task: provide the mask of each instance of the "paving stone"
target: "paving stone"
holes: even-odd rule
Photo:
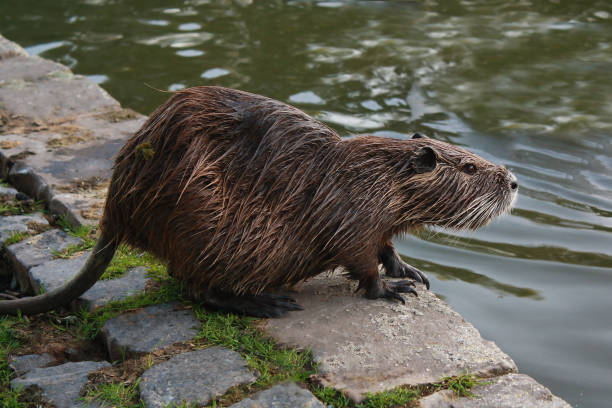
[[[190,404],[200,404],[205,405],[212,399],[222,395],[231,387],[256,381],[256,376],[248,369],[246,361],[236,352],[220,347],[212,347],[178,355],[165,362],[156,365],[144,372],[139,383],[140,395],[147,408],[165,407],[174,404],[179,405],[183,402]]]
[[[56,408],[61,408],[84,407],[89,405],[79,400],[80,396],[80,390],[87,381],[87,375],[92,372],[110,365],[108,362],[99,362],[85,361],[83,362],[73,362],[67,363],[57,366],[45,368],[37,368],[30,371],[23,377],[15,379],[10,382],[12,389],[21,386],[27,389],[31,387],[37,387],[42,389],[42,395],[45,400],[54,404]]]
[[[72,245],[79,245],[83,243],[82,239],[73,236],[60,229],[52,229],[40,234],[29,238],[21,242],[9,246],[7,250],[23,268],[28,269],[48,261],[56,259],[55,252],[61,251]]]
[[[85,307],[90,311],[105,305],[113,300],[121,300],[144,291],[147,281],[146,272],[148,271],[143,267],[138,267],[129,270],[121,277],[116,279],[99,281],[90,289],[86,292],[78,299],[77,303],[79,307]]]
[[[35,233],[41,227],[48,227],[49,225],[48,221],[40,214],[33,214],[31,215],[26,215],[4,216],[0,217],[0,242],[3,246],[6,240],[16,232],[20,232]]]
[[[120,360],[125,357],[149,352],[156,349],[160,349],[175,343],[190,340],[195,336],[200,325],[191,310],[180,310],[177,302],[146,307],[137,311],[125,313],[107,321],[101,329],[101,335],[108,349],[111,360]]]
[[[7,39],[0,34],[0,60],[9,58],[17,56],[23,56],[28,54],[22,47],[15,43]]]
[[[42,354],[33,354],[17,356],[11,356],[9,359],[9,363],[10,367],[14,370],[16,376],[19,377],[32,370],[32,369],[44,367],[56,361],[54,357],[46,352]]]
[[[295,298],[306,310],[288,313],[285,317],[266,321],[263,326],[269,334],[281,343],[302,349],[312,348],[313,358],[319,363],[318,380],[324,385],[343,390],[355,401],[362,401],[368,391],[373,393],[394,388],[400,385],[416,385],[434,382],[446,376],[455,376],[467,371],[485,376],[499,375],[517,370],[515,363],[492,342],[483,340],[476,329],[431,292],[418,285],[419,297],[405,296],[406,304],[384,300],[367,300],[360,294],[355,294],[356,286],[339,273],[317,277],[302,285]]]
[[[22,290],[29,290],[31,287],[29,270],[34,267],[55,259],[54,252],[63,250],[72,245],[78,245],[82,243],[81,238],[74,237],[59,229],[53,229],[29,238],[21,242],[8,246],[6,250],[7,257],[15,272],[15,274],[21,286]]]
[[[284,408],[288,407],[297,408],[325,408],[325,405],[320,401],[310,392],[300,387],[293,383],[288,383],[275,386],[267,390],[260,392],[233,405],[229,408]]]
[[[572,408],[569,404],[552,394],[550,390],[538,383],[531,377],[521,374],[508,374],[497,378],[489,379],[490,383],[486,385],[474,387],[471,391],[476,397],[457,397],[449,390],[440,391],[424,398],[420,402],[420,408],[514,408],[518,407],[525,408]]]
[[[71,279],[81,270],[85,263],[90,251],[88,251],[83,254],[74,258],[68,259],[57,259],[43,263],[33,267],[29,271],[31,288],[36,293],[40,293],[44,291],[49,291],[58,288]]]

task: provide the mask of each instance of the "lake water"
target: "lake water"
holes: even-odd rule
[[[90,76],[126,106],[147,114],[168,96],[158,90],[175,90],[188,86],[214,84],[254,91],[293,104],[337,129],[341,134],[368,133],[403,138],[416,131],[466,147],[499,164],[507,165],[519,178],[520,196],[514,212],[477,233],[462,234],[434,231],[395,240],[406,260],[427,272],[435,291],[514,359],[520,368],[576,407],[609,407],[612,387],[612,2],[604,0],[315,1],[211,1],[101,0],[69,1],[1,0],[0,5],[0,33],[26,47],[29,52],[64,63],[77,73]]]

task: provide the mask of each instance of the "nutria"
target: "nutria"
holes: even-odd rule
[[[286,284],[290,285],[337,267],[345,267],[349,278],[357,280],[367,299],[386,298],[404,301],[400,293],[416,293],[410,281],[383,281],[379,275],[379,263],[391,277],[406,277],[430,286],[425,274],[402,261],[392,244],[392,236],[433,225],[458,229],[476,229],[510,208],[517,194],[517,180],[509,171],[457,146],[418,135],[407,141],[365,135],[342,140],[333,130],[293,107],[259,95],[218,87],[197,87],[177,92],[157,110],[120,151],[116,160],[100,227],[100,237],[81,273],[63,287],[36,297],[0,302],[0,313],[38,313],[69,303],[93,285],[104,271],[120,242],[148,251],[167,262],[169,274],[185,282],[191,296],[215,308],[258,316],[278,316],[301,307],[289,297],[268,292]]]

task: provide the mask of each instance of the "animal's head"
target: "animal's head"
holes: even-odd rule
[[[408,223],[415,225],[434,225],[457,229],[475,229],[487,224],[491,219],[510,210],[516,199],[518,191],[518,183],[516,177],[504,167],[496,165],[460,147],[415,134],[408,143],[410,160],[405,167],[409,175],[404,186],[408,199],[409,207],[405,209]]]

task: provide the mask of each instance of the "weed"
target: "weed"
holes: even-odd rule
[[[253,318],[239,316],[232,314],[206,312],[202,307],[194,307],[194,312],[202,324],[200,331],[196,338],[240,352],[244,357],[250,367],[258,371],[260,375],[255,384],[261,388],[286,380],[298,382],[307,380],[310,375],[316,372],[310,353],[280,347],[272,340],[264,338],[261,332],[252,325]]]
[[[22,231],[14,231],[16,232],[12,232],[10,236],[4,241],[4,246],[7,247],[11,245],[22,241],[30,236],[31,235],[26,232]]]
[[[368,393],[365,401],[357,406],[357,408],[381,408],[388,407],[403,406],[418,399],[421,393],[419,389],[399,387],[389,391],[385,391],[374,394]]]
[[[325,387],[313,386],[312,390],[313,394],[323,401],[326,407],[341,408],[346,408],[351,406],[351,401],[346,395],[339,391],[335,389],[329,387]]]
[[[105,403],[104,406],[110,406],[120,408],[144,408],[144,403],[139,399],[138,392],[139,379],[130,384],[118,383],[106,383],[100,384],[94,389],[89,390],[86,395],[82,399],[90,403],[95,401]]]
[[[14,329],[16,325],[25,323],[20,316],[14,317],[8,316],[4,316],[0,318],[0,406],[5,407],[17,408],[22,406],[18,401],[22,390],[12,390],[9,383],[12,376],[12,372],[8,364],[8,357],[10,353],[20,345],[18,340],[15,335]]]
[[[455,395],[465,397],[477,397],[472,393],[471,393],[470,389],[476,386],[485,385],[491,383],[487,381],[480,381],[477,377],[472,374],[466,372],[456,377],[444,377],[439,383],[434,385],[436,388],[441,389],[446,388],[452,391]]]

